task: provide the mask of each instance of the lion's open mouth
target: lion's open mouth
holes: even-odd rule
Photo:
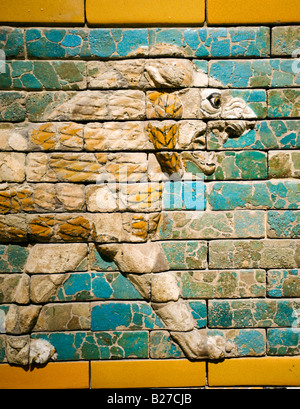
[[[193,163],[198,169],[206,175],[208,176],[213,174],[216,168],[215,160],[214,155],[213,153],[197,152],[184,152],[182,156],[184,161],[189,161]]]
[[[227,133],[229,138],[237,138],[241,136],[247,131],[254,128],[255,126],[256,125],[252,122],[247,121],[234,121],[236,122],[232,122],[226,123],[225,128],[225,132]]]
[[[208,129],[207,133],[208,137],[212,136],[220,140],[223,144],[229,139],[239,138],[248,132],[255,128],[256,123],[255,121],[235,120],[221,121],[213,121],[208,124]]]

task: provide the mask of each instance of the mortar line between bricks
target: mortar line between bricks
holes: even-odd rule
[[[270,30],[270,58],[273,58],[273,54],[272,52],[273,46],[272,42],[273,44],[273,27],[271,27]]]
[[[84,11],[83,9],[84,15],[84,27],[87,27],[87,0],[84,0],[84,5],[83,3]]]
[[[159,243],[182,242],[191,242],[189,241],[198,242],[204,242],[229,241],[260,241],[271,242],[278,241],[287,242],[296,241],[294,242],[300,241],[300,239],[290,238],[269,238],[265,239],[261,237],[239,238],[226,237],[224,238],[213,238],[209,239],[205,238],[183,239],[158,239],[153,242]],[[50,242],[31,240],[24,240],[22,241],[1,241],[0,244],[6,245],[11,244],[17,245],[28,244],[83,244],[87,245],[90,244],[105,245],[110,243],[113,244],[135,244],[138,246],[139,244],[146,243],[146,241],[133,242],[124,240],[123,242],[107,241],[100,242],[94,241],[50,241]],[[29,233],[30,237],[33,234]],[[36,214],[40,216],[42,214]]]
[[[89,369],[88,373],[89,379],[89,389],[92,389],[92,379],[91,364],[91,360],[87,361],[89,362]]]

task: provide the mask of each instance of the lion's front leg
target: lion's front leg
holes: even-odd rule
[[[192,360],[202,359],[206,359],[217,360],[225,357],[226,339],[220,336],[208,337],[205,330],[193,329],[192,331],[186,332],[177,332],[171,331],[171,336],[175,342],[179,344],[187,357]]]
[[[162,321],[169,332],[172,338],[182,349],[186,356],[190,359],[219,359],[225,356],[225,339],[221,337],[208,337],[205,330],[199,330],[196,323],[189,306],[180,296],[180,284],[175,273],[169,271],[169,265],[165,255],[159,243],[153,242],[139,244],[116,244],[97,246],[100,252],[113,260],[119,268],[139,291],[144,298],[149,301],[153,309]]]
[[[165,272],[140,275],[134,274],[126,274],[127,278],[138,288],[141,294],[147,294],[147,298],[150,302],[153,309],[169,331],[172,338],[181,348],[186,356],[190,359],[194,360],[199,359],[219,359],[224,357],[225,345],[225,339],[222,337],[208,337],[205,330],[199,330],[188,305],[185,301],[180,298],[180,290],[176,275],[169,271]]]
[[[199,330],[191,312],[190,308],[186,302],[180,298],[180,289],[178,280],[175,273],[169,272],[156,273],[152,274],[151,287],[151,306],[164,323],[174,341],[179,344],[186,356],[191,359],[202,359],[206,358],[213,359],[219,359],[224,357],[225,345],[225,340],[221,337],[208,337],[205,330]]]

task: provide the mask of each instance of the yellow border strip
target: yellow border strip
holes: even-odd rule
[[[243,24],[292,23],[296,23],[300,21],[300,11],[299,0],[228,0],[207,0],[207,21],[209,25],[220,24]]]
[[[0,364],[0,389],[84,389],[89,388],[89,362],[66,362],[48,363],[45,367],[24,370],[22,367],[11,366],[8,364]]]
[[[298,357],[275,357],[253,358],[249,358],[229,359],[217,364],[211,363],[208,364],[208,382],[209,386],[295,386],[300,386],[300,356]]]
[[[91,361],[91,388],[141,388],[170,387],[195,387],[204,386],[206,382],[206,362],[193,362],[181,360],[157,360],[119,361]]]
[[[7,23],[40,23],[61,24],[65,23],[82,24],[85,22],[85,7],[84,0],[53,0],[49,1],[39,0],[12,0],[8,1],[2,0],[0,3],[0,21]]]
[[[180,24],[185,25],[201,25],[205,20],[205,0],[153,0],[149,1],[141,0],[86,0],[86,9],[87,23],[93,25],[158,25],[176,25]]]
[[[92,26],[174,26],[179,25],[188,26],[203,25],[206,13],[208,25],[271,24],[283,23],[288,24],[300,22],[300,13],[299,0],[207,0],[207,8],[204,0],[148,0],[53,0],[49,2],[42,0],[5,0],[0,3],[0,21],[7,24],[11,23],[63,25],[82,25],[86,22]]]
[[[202,361],[196,362],[191,362],[185,359],[165,360],[136,360],[102,361],[57,362],[49,363],[43,367],[32,370],[6,364],[0,364],[0,389],[78,389],[97,388],[103,389],[134,388],[151,388],[206,387],[206,372],[208,376],[208,388],[223,387],[252,387],[275,386],[300,386],[300,356],[297,357],[279,357],[245,358],[228,359],[218,363],[209,362],[207,366],[208,372],[206,370],[206,362]]]

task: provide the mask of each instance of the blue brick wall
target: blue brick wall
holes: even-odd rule
[[[287,27],[117,28],[29,28],[2,27],[0,31],[0,48],[6,54],[5,72],[0,73],[0,317],[0,362],[8,362],[6,338],[18,335],[47,340],[56,348],[58,361],[74,360],[183,358],[185,354],[151,306],[151,292],[139,291],[140,276],[132,278],[119,270],[116,263],[98,252],[100,244],[158,242],[178,284],[179,296],[191,313],[197,330],[226,338],[232,344],[225,357],[300,355],[300,281],[300,74],[295,65],[292,46],[299,37],[299,29],[291,39]],[[173,130],[176,137],[172,152],[181,155],[186,149],[187,125],[203,138],[188,151],[213,154],[216,166],[214,173],[201,172],[191,159],[185,167],[188,178],[177,180],[155,179],[152,172],[159,167],[147,130],[148,122]],[[151,61],[161,64],[171,58],[173,63],[190,64],[196,71],[182,73],[182,85],[170,82],[158,86],[145,82],[145,63]],[[242,100],[252,113],[248,118],[227,116],[223,113],[204,114],[200,108],[206,88],[217,91],[223,99]],[[122,201],[126,195],[123,178],[126,173],[134,179],[143,176],[143,183],[156,182],[155,188],[131,193],[129,204]],[[118,172],[118,187],[99,196],[96,175]],[[247,130],[240,135],[224,136],[232,121],[246,122]],[[37,311],[29,323],[12,325],[9,319],[16,310],[21,315],[32,314]],[[83,246],[78,250],[60,250],[65,243]],[[41,244],[55,250],[51,253],[45,248],[35,256],[35,249]],[[151,92],[164,94],[151,105]],[[144,278],[149,288],[156,272]],[[97,197],[103,205],[102,210],[96,209]],[[166,144],[161,148],[161,153],[171,148]],[[148,206],[150,193],[155,200]],[[203,79],[195,81],[195,72]],[[182,106],[176,106],[181,97]]]

